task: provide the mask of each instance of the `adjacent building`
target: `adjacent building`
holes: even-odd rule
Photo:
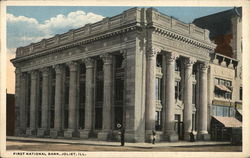
[[[217,92],[214,88],[227,91],[224,95],[227,103],[231,105],[239,100],[234,97],[235,88],[240,82],[235,80],[236,70],[239,63],[239,58],[225,56],[219,53],[215,53],[216,45],[210,40],[208,28],[204,29],[192,24],[187,24],[159,12],[153,8],[133,8],[111,18],[105,18],[101,21],[58,35],[24,47],[17,48],[16,57],[12,62],[16,68],[16,135],[25,136],[51,137],[56,138],[60,137],[69,138],[76,137],[83,139],[96,138],[100,140],[114,140],[118,138],[118,129],[117,124],[121,124],[125,129],[125,141],[134,142],[150,141],[152,131],[156,130],[158,140],[168,141],[189,140],[190,131],[194,131],[197,139],[204,140],[210,139],[210,124],[211,114],[215,112]],[[224,74],[230,77],[220,77]]]
[[[223,133],[231,133],[231,128],[241,127],[242,115],[242,8],[235,8],[228,10],[196,19],[192,22],[197,26],[210,31],[210,39],[217,45],[215,49],[215,53],[211,57],[210,67],[209,72],[209,93],[209,99],[210,113],[211,119],[217,120],[211,122],[211,133],[222,133],[220,128],[216,129],[214,124],[212,123],[217,121],[222,123],[226,129]],[[230,139],[230,135],[224,138]],[[219,132],[215,130],[220,130]]]

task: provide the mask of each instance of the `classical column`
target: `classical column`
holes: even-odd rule
[[[156,77],[155,73],[156,65],[156,60],[157,52],[158,54],[161,50],[155,47],[150,47],[147,49],[146,64],[146,98],[145,119],[146,136],[146,140],[150,140],[150,136],[152,135],[152,130],[155,130],[155,115],[156,111],[155,94],[155,87]]]
[[[77,80],[77,62],[70,62],[66,64],[69,66],[70,71],[69,94],[69,103],[68,124],[68,128],[64,133],[64,137],[69,138],[74,137],[76,133],[77,117],[76,118],[77,110],[76,102],[77,92]]]
[[[53,67],[55,70],[56,75],[55,80],[55,110],[54,117],[54,129],[52,130],[50,130],[50,136],[53,138],[55,138],[62,134],[62,101],[62,68],[63,68],[62,65],[56,65]]]
[[[20,104],[20,132],[22,133],[18,133],[22,135],[25,134],[27,122],[26,115],[26,100],[27,94],[26,92],[28,88],[27,85],[27,73],[22,73],[20,77],[21,79],[21,83],[19,91],[19,99],[18,103]]]
[[[91,58],[87,58],[83,60],[85,64],[86,68],[86,73],[85,90],[85,96],[86,100],[85,105],[85,122],[84,129],[81,133],[80,131],[80,137],[83,138],[89,138],[91,133],[93,129],[93,117],[94,99],[94,60]]]
[[[37,124],[36,126],[37,120],[36,118],[37,114],[37,91],[38,85],[37,87],[38,73],[36,70],[32,70],[31,73],[31,85],[30,90],[31,88],[30,93],[30,127],[26,132],[26,134],[31,135],[36,135],[37,129],[36,130]]]
[[[104,89],[103,93],[104,97],[103,104],[103,119],[102,130],[99,134],[98,132],[98,138],[101,140],[107,140],[109,137],[111,133],[112,109],[112,55],[108,54],[102,54],[101,57],[103,61],[104,65],[103,64],[104,76]]]
[[[41,70],[42,72],[42,117],[41,115],[42,119],[42,124],[40,129],[38,129],[38,131],[37,135],[39,136],[43,136],[48,134],[49,126],[48,127],[48,122],[49,114],[48,116],[49,109],[48,105],[49,97],[49,86],[48,88],[49,82],[48,77],[49,71],[50,70],[46,67]]]
[[[200,83],[200,99],[199,106],[200,104],[199,112],[199,116],[198,133],[198,139],[205,140],[211,139],[207,131],[207,112],[208,108],[207,93],[207,73],[208,65],[207,63],[203,63],[201,64],[200,65],[200,79],[199,77]]]
[[[189,140],[189,136],[192,129],[192,93],[192,74],[193,64],[195,63],[195,59],[191,58],[187,58],[184,62],[185,67],[185,71],[184,84],[185,82],[184,89],[184,112],[183,116],[184,128],[184,138],[185,140]]]
[[[175,62],[178,57],[178,55],[174,53],[167,53],[166,56],[166,72],[163,73],[166,73],[165,86],[166,86],[165,97],[165,131],[166,139],[169,141],[176,141],[178,140],[178,136],[175,132],[174,129],[175,119],[174,121],[175,105],[175,67]]]
[[[21,126],[21,122],[23,122],[19,120],[21,120],[21,115],[22,105],[20,101],[21,101],[21,84],[22,80],[21,76],[22,72],[21,72],[20,68],[16,68],[15,73],[16,82],[15,83],[15,111],[16,115],[15,120],[15,135],[20,135],[22,134],[22,130],[23,130]]]

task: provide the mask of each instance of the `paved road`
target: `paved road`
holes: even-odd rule
[[[152,151],[188,151],[193,152],[197,151],[202,152],[241,152],[242,150],[242,146],[232,146],[228,144],[209,144],[197,145],[191,146],[193,145],[187,145],[169,146],[162,144],[155,145],[151,144],[145,145],[136,145],[136,143],[128,143],[123,147],[120,146],[119,142],[110,143],[104,144],[105,143],[95,144],[68,143],[48,142],[22,141],[24,140],[8,140],[6,143],[6,149],[8,150],[37,151],[145,151],[143,152]]]

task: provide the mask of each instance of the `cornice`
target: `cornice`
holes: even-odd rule
[[[189,36],[184,34],[182,35],[181,33],[177,33],[177,31],[171,30],[171,31],[169,30],[156,27],[154,31],[154,33],[155,33],[164,37],[166,37],[177,40],[181,42],[183,42],[197,47],[202,48],[208,51],[213,51],[215,49],[216,45],[212,43],[205,43],[203,40],[202,42],[194,37],[189,37]]]
[[[32,58],[41,56],[46,55],[52,53],[58,52],[66,49],[73,48],[77,46],[79,46],[87,44],[100,40],[109,38],[122,34],[139,29],[139,26],[135,24],[132,25],[126,26],[125,27],[123,26],[112,31],[108,31],[102,32],[99,33],[94,35],[88,36],[82,39],[73,41],[72,40],[66,43],[60,45],[56,44],[56,45],[52,47],[48,47],[37,50],[38,51],[34,50],[33,46],[31,46],[31,47],[33,51],[31,54],[24,56],[18,57],[14,59],[10,60],[15,64],[17,62],[25,60]]]

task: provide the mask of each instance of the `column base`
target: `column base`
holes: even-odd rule
[[[57,130],[53,129],[55,130],[50,130],[50,137],[53,138],[57,138],[61,136],[62,137],[63,136],[63,132],[59,130]]]
[[[49,134],[49,131],[47,129],[41,128],[37,130],[37,136],[39,137],[43,137]]]
[[[184,140],[189,141],[190,141],[190,132],[185,132],[184,135]]]
[[[77,137],[78,136],[76,131],[73,129],[66,129],[68,130],[64,131],[64,137],[66,138],[70,138]]]
[[[25,136],[26,134],[26,130],[25,129],[21,129],[19,128],[15,130],[15,136]]]
[[[145,142],[152,143],[153,141],[153,134],[152,130],[146,130],[145,137]],[[156,131],[155,142],[159,142],[160,140],[159,133],[158,135]]]
[[[130,142],[134,143],[145,142],[145,134],[146,133],[142,132],[139,134],[134,131],[130,130],[131,131],[127,130],[125,132],[125,142]],[[120,137],[121,139],[120,135],[117,134],[117,137],[120,142]]]
[[[198,133],[197,136],[197,140],[207,141],[211,140],[211,135],[207,133]]]
[[[80,138],[86,139],[90,138],[92,134],[91,130],[81,130],[79,133]]]
[[[176,133],[172,132],[170,133],[166,133],[164,137],[164,139],[170,142],[175,142],[179,140],[179,137]]]
[[[26,130],[26,135],[31,136],[35,136],[37,134],[37,130],[36,129],[32,129],[30,128]]]
[[[103,140],[103,141],[111,139],[111,132],[107,131],[102,131],[100,132],[99,132],[97,136],[98,140]]]

